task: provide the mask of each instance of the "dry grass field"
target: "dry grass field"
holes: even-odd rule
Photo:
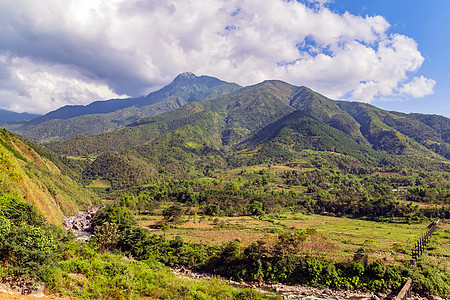
[[[239,238],[245,246],[262,239],[269,245],[275,243],[280,232],[292,232],[298,229],[315,229],[316,234],[309,235],[307,240],[302,245],[302,251],[306,254],[329,257],[339,261],[346,261],[351,260],[355,252],[362,247],[370,251],[369,257],[373,259],[381,259],[392,262],[404,259],[409,259],[410,249],[426,230],[429,222],[407,224],[399,223],[384,223],[354,219],[333,217],[320,215],[307,215],[298,213],[273,216],[267,216],[260,218],[247,216],[243,217],[191,217],[189,220],[186,216],[181,223],[167,230],[158,229],[158,224],[164,221],[162,216],[138,216],[138,222],[141,227],[146,228],[155,234],[173,238],[177,236],[188,242],[199,243],[211,245],[220,245]],[[450,223],[440,223],[439,230],[434,235],[427,248],[426,255],[429,255],[450,267]],[[401,253],[394,249],[394,244],[399,244],[405,248],[407,254]]]

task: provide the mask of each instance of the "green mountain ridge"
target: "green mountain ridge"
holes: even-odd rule
[[[261,148],[260,152],[266,152],[271,148],[276,148],[276,146],[281,146],[289,151],[293,153],[308,149],[318,151],[326,151],[348,155],[364,161],[379,157],[383,157],[383,155],[369,148],[357,143],[346,134],[308,115],[302,111],[296,111],[266,127],[252,138],[243,143],[240,147],[247,149],[251,147]]]
[[[411,115],[389,112],[364,103],[331,100],[305,87],[296,87],[280,81],[266,81],[259,84],[241,89],[216,99],[190,103],[178,109],[150,117],[143,118],[118,130],[94,136],[78,136],[64,142],[48,144],[50,148],[59,153],[69,155],[82,155],[97,154],[107,151],[124,151],[132,147],[148,144],[152,139],[189,123],[196,113],[207,110],[215,113],[223,123],[221,139],[222,146],[229,148],[250,138],[265,126],[274,122],[297,110],[299,110],[344,133],[360,145],[392,154],[405,154],[420,153],[424,155],[438,158],[442,156],[449,158],[448,146],[448,119],[444,117],[432,119],[434,123],[442,124],[438,132],[420,120],[429,120],[417,114]]]
[[[118,130],[95,136],[78,136],[67,141],[48,145],[52,150],[65,155],[99,155],[95,163],[95,169],[88,172],[92,177],[105,178],[118,185],[132,185],[149,181],[161,174],[187,177],[207,174],[212,170],[266,163],[284,163],[301,158],[305,151],[317,151],[339,156],[350,164],[358,167],[373,166],[392,168],[401,165],[414,165],[419,168],[431,164],[440,169],[446,159],[415,140],[420,135],[418,126],[403,130],[396,119],[404,119],[413,124],[420,122],[415,118],[384,111],[367,104],[334,101],[326,98],[305,87],[297,87],[278,81],[267,81],[242,89],[217,99],[189,103],[178,109],[142,119]],[[111,157],[120,162],[113,165],[126,165],[132,156],[141,164],[128,164],[125,173],[129,173],[133,180],[115,178],[112,174],[119,174],[118,169],[112,170],[108,163]],[[436,133],[426,135],[428,139],[446,144]],[[136,177],[144,170],[148,176]],[[350,124],[346,131],[340,130],[346,124]],[[304,108],[297,111],[292,105]],[[309,113],[316,114],[319,118],[313,116]]]
[[[449,159],[450,155],[448,139],[444,141],[444,135],[430,126],[420,120],[421,116],[427,116],[418,114],[406,114],[395,112],[390,112],[380,109],[368,104],[356,102],[344,102],[342,101],[337,103],[342,109],[349,112],[361,126],[361,131],[371,143],[373,148],[377,150],[382,150],[397,154],[402,154],[413,149],[428,155],[438,154]],[[449,118],[441,117],[445,127],[450,125]],[[435,146],[436,144],[441,145],[440,148]]]
[[[135,114],[122,114],[123,110],[110,114],[121,114],[117,121],[118,126],[126,116],[131,123],[120,128],[95,135],[78,135],[65,141],[49,143],[45,146],[61,155],[74,156],[92,156],[96,159],[87,172],[90,178],[106,178],[115,186],[129,186],[148,182],[159,176],[197,176],[211,171],[251,164],[272,163],[284,163],[298,159],[307,151],[325,152],[334,155],[352,158],[359,167],[373,166],[399,169],[398,165],[425,166],[429,164],[439,168],[449,158],[449,121],[445,117],[389,112],[365,103],[332,100],[305,87],[297,87],[278,80],[271,80],[231,91],[228,84],[213,78],[186,73],[178,76],[172,84],[158,91],[159,96],[152,98],[155,102],[142,108],[133,107]],[[155,115],[141,117],[141,109],[152,111]],[[102,115],[94,114],[75,118],[94,118]],[[163,113],[162,105],[168,105]]]
[[[205,76],[197,76],[191,73],[182,73],[175,78],[173,82],[159,90],[151,93],[145,97],[125,99],[115,99],[103,101],[97,101],[85,106],[66,106],[51,112],[45,115],[26,122],[19,122],[5,123],[0,126],[6,129],[15,132],[40,143],[47,143],[57,141],[63,141],[80,134],[89,135],[98,134],[117,129],[134,122],[143,117],[153,116],[164,112],[178,108],[190,102],[211,99],[230,93],[241,88],[238,84],[225,82],[213,77]]]

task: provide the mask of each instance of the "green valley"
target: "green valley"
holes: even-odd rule
[[[0,135],[1,164],[0,247],[5,264],[0,270],[3,279],[26,278],[46,285],[46,291],[87,299],[137,299],[144,297],[163,299],[277,299],[280,295],[230,287],[218,277],[253,284],[276,283],[394,295],[409,278],[413,278],[413,292],[425,296],[450,297],[449,223],[450,217],[450,120],[443,116],[389,112],[365,103],[330,100],[306,87],[297,87],[275,79],[244,88],[212,77],[183,73],[167,86],[142,98],[119,100],[74,108],[67,107],[22,124],[10,124],[8,128],[38,141],[41,145],[5,130]],[[77,241],[74,235],[59,228],[63,218],[91,206],[104,206],[93,218],[89,243]],[[424,253],[417,261],[411,261],[411,248],[436,218],[441,220]],[[181,267],[217,277],[199,281],[175,277],[168,267]]]

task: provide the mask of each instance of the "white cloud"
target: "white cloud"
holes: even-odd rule
[[[409,79],[418,71],[424,60],[414,40],[401,34],[389,34],[389,23],[381,16],[356,16],[348,13],[338,14],[326,8],[327,0],[306,0],[318,4],[312,7],[297,1],[269,0],[262,5],[259,0],[212,0],[208,1],[182,0],[122,0],[66,0],[5,0],[0,3],[0,53],[7,59],[0,63],[0,107],[18,110],[30,107],[36,112],[44,112],[65,104],[81,103],[122,95],[138,96],[169,82],[179,73],[187,71],[214,76],[245,85],[268,79],[281,79],[297,85],[306,85],[330,97],[339,98],[351,93],[353,99],[368,101],[397,95],[409,96],[420,95],[412,87],[420,85],[428,87],[427,93],[432,92],[431,79]]]
[[[421,76],[420,77],[416,77],[411,81],[403,85],[399,90],[402,93],[410,96],[416,98],[420,98],[428,95],[433,94],[433,89],[436,83],[434,80],[425,78],[426,77]]]
[[[38,64],[25,58],[8,58],[4,56],[0,56],[0,69],[2,62],[10,61],[8,65],[3,65],[3,69],[6,76],[0,79],[0,96],[2,107],[9,110],[20,112],[42,113],[69,104],[79,105],[80,104],[87,104],[95,100],[125,97],[112,92],[110,88],[103,83],[93,81],[92,79],[86,78],[66,66],[60,65],[50,65]]]

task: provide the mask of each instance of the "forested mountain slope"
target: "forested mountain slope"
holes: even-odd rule
[[[433,157],[449,157],[449,119],[441,116],[430,116],[415,114],[410,115],[386,111],[365,103],[331,100],[305,87],[298,87],[279,81],[266,81],[259,84],[247,87],[213,100],[191,103],[180,108],[152,117],[146,117],[117,130],[93,136],[77,136],[67,141],[48,145],[54,151],[69,155],[82,155],[97,154],[107,151],[124,151],[130,148],[148,144],[152,140],[161,135],[182,127],[199,118],[198,112],[209,111],[216,115],[220,133],[217,137],[220,141],[223,150],[228,150],[258,133],[262,128],[283,118],[295,111],[300,111],[315,118],[319,121],[338,130],[360,145],[390,154],[400,155],[417,154]]]
[[[266,82],[261,84],[243,89],[218,99],[199,102],[190,103],[176,110],[170,111],[154,117],[145,118],[118,130],[93,136],[78,136],[64,142],[48,144],[48,147],[61,154],[78,155],[96,154],[111,150],[118,151],[123,151],[136,146],[144,145],[158,136],[189,124],[201,117],[200,112],[209,111],[216,115],[221,134],[219,143],[224,146],[229,146],[241,142],[265,126],[290,113],[295,110],[289,104],[288,100],[293,88],[284,83],[280,87],[278,82]]]
[[[266,159],[287,156],[295,157],[295,153],[306,149],[318,151],[326,151],[348,155],[356,158],[361,161],[375,161],[375,159],[383,157],[383,154],[373,150],[352,140],[348,135],[341,131],[336,129],[301,111],[296,111],[283,118],[265,127],[250,139],[240,145],[240,149],[258,148],[260,154],[258,158],[260,160],[266,155]],[[284,161],[287,159],[281,159],[280,162]]]
[[[79,156],[93,155],[98,157],[87,173],[94,178],[105,178],[118,185],[130,185],[150,181],[161,174],[189,176],[197,174],[209,174],[210,171],[266,163],[284,163],[301,159],[303,151],[309,150],[329,153],[342,158],[350,167],[361,168],[400,169],[404,167],[440,169],[449,161],[427,146],[434,143],[444,149],[448,144],[444,139],[446,129],[445,118],[433,118],[434,122],[442,125],[438,131],[425,124],[429,131],[422,134],[428,139],[420,139],[419,131],[422,121],[416,116],[388,112],[366,104],[330,100],[305,87],[296,87],[280,81],[266,81],[259,84],[241,89],[218,99],[189,103],[180,108],[152,117],[143,118],[136,122],[117,130],[93,136],[77,136],[67,141],[46,145],[60,154]],[[121,174],[128,174],[126,178]]]
[[[80,134],[89,135],[96,134],[117,129],[147,116],[153,116],[163,112],[178,108],[189,102],[213,99],[241,88],[238,84],[224,82],[214,77],[204,76],[197,76],[191,73],[182,73],[175,78],[173,82],[159,90],[151,93],[145,97],[125,99],[115,99],[104,101],[97,101],[85,106],[78,105],[74,106],[65,106],[40,117],[24,122],[14,122],[0,125],[2,127],[20,134],[41,143],[46,143],[54,141],[63,141]]]
[[[450,119],[441,116],[418,114],[407,114],[396,112],[389,112],[365,103],[340,101],[336,101],[336,104],[351,115],[361,125],[361,131],[370,142],[373,148],[390,152],[390,153],[401,154],[411,151],[418,151],[429,154],[436,153],[450,159]]]
[[[11,196],[24,201],[35,206],[37,210],[52,222],[58,224],[62,224],[63,215],[72,214],[88,206],[97,201],[97,197],[89,191],[84,189],[68,175],[74,172],[59,162],[57,156],[29,141],[20,139],[13,134],[5,130],[0,130],[0,197],[4,200]]]

